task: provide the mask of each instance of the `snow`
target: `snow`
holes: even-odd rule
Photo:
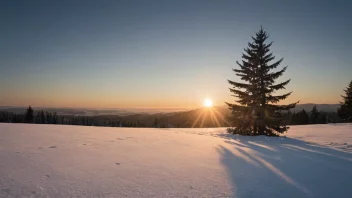
[[[289,131],[288,136],[293,138],[303,140],[312,143],[325,146],[336,149],[352,153],[352,124],[326,124],[324,125],[313,125],[293,126],[291,131]]]
[[[352,124],[292,126],[286,137],[246,137],[226,134],[226,128],[200,129],[160,129],[120,128],[48,125],[8,124],[0,123],[0,197],[241,197],[335,197],[352,197]]]

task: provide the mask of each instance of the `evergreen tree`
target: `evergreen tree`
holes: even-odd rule
[[[285,105],[277,105],[278,102],[287,98],[291,93],[291,92],[281,95],[272,95],[277,91],[285,88],[285,86],[291,81],[289,80],[276,84],[275,85],[275,80],[279,78],[286,70],[287,66],[278,71],[271,71],[280,65],[283,60],[283,58],[273,63],[271,63],[275,58],[269,48],[271,47],[272,43],[266,44],[265,42],[269,35],[261,28],[254,38],[252,36],[253,42],[248,44],[248,46],[244,51],[247,53],[242,54],[242,63],[236,62],[240,69],[232,69],[245,83],[236,82],[228,80],[229,83],[234,87],[229,90],[239,99],[236,100],[237,104],[226,103],[232,112],[231,122],[233,129],[232,127],[229,131],[236,134],[249,135],[263,135],[274,136],[289,130],[285,123],[285,119],[281,112],[295,107],[296,103]]]
[[[156,119],[155,117],[153,126],[158,128],[159,126],[157,117]]]
[[[343,120],[348,122],[352,122],[352,80],[349,84],[349,86],[344,90],[345,94],[346,95],[342,96],[343,100],[339,109],[338,110],[338,116]]]
[[[58,117],[56,112],[54,112],[52,122],[52,124],[57,124],[58,122]]]
[[[320,115],[319,111],[318,111],[316,106],[314,106],[311,111],[310,118],[311,124],[318,124],[319,122]]]
[[[319,113],[319,117],[317,123],[318,124],[326,124],[328,119],[327,120],[327,116],[326,113],[322,112]]]
[[[298,124],[300,125],[304,125],[309,124],[309,116],[307,112],[303,109],[302,111],[298,113]]]
[[[51,123],[52,117],[52,113],[48,112],[45,112],[44,121],[43,119],[44,123]]]
[[[39,124],[41,124],[40,112],[36,112],[35,114],[34,112],[34,120],[33,118],[34,122],[34,123]]]
[[[303,110],[301,111],[296,113],[296,112],[293,113],[291,121],[291,125],[297,125],[308,124],[309,120],[309,117],[305,110]]]
[[[46,119],[45,114],[43,110],[41,110],[40,115],[40,122],[41,124],[45,124],[46,123]]]
[[[33,123],[34,119],[34,111],[31,107],[30,105],[26,110],[25,117],[25,122],[28,123]]]
[[[295,111],[292,115],[291,121],[291,125],[297,125],[298,122],[297,117],[298,117]]]

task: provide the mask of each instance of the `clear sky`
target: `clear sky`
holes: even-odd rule
[[[300,100],[300,103],[338,103],[343,90],[352,79],[352,22],[351,1],[297,0],[293,1],[275,0],[266,1],[241,0],[223,1],[166,0],[158,1],[149,0],[73,1],[34,1],[10,1],[0,1],[0,106],[24,106],[28,105],[52,107],[84,107],[97,108],[160,107],[191,108],[201,106],[203,98],[208,97],[212,99],[215,105],[223,105],[225,101],[233,101],[226,79],[239,80],[231,70],[236,67],[235,60],[241,60],[241,54],[252,36],[263,25],[274,42],[272,50],[277,58],[285,57],[281,67],[288,65],[288,69],[280,81],[290,78],[292,79],[286,90],[294,92],[284,103]]]

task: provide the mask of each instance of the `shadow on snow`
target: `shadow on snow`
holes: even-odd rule
[[[352,154],[324,147],[312,145],[300,140],[284,137],[267,137],[261,136],[253,137],[225,134],[216,135],[225,139],[226,144],[223,146],[218,146],[217,150],[220,155],[220,161],[225,168],[232,183],[234,195],[237,197],[333,197],[349,197],[352,193]]]

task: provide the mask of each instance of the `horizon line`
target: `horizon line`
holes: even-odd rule
[[[2,105],[0,108],[26,108],[29,106],[31,106],[33,108],[37,108],[56,109],[76,109],[95,110],[117,110],[136,109],[140,110],[143,109],[156,110],[163,109],[167,110],[165,109],[175,110],[173,109],[185,110],[194,109],[203,108],[203,106],[193,107],[108,107],[104,108],[98,107],[97,108],[91,107],[71,107],[69,106],[65,107],[45,106],[22,105],[14,106],[8,105],[10,106]],[[340,105],[340,103],[314,103],[310,102],[308,103],[299,103],[296,105],[307,105],[311,104],[318,105]],[[222,105],[215,105],[212,107],[219,107],[226,106],[226,104]]]

